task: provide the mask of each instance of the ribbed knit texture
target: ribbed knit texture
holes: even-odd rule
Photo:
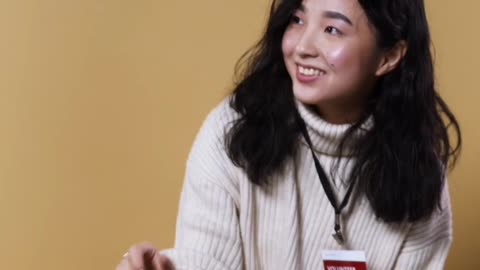
[[[267,188],[260,188],[249,182],[244,172],[233,164],[227,156],[223,136],[237,116],[225,100],[210,113],[197,136],[188,159],[186,175],[180,201],[175,248],[162,252],[170,257],[178,270],[294,270],[323,270],[321,251],[335,249],[365,250],[369,270],[404,269],[443,269],[452,238],[451,210],[447,186],[443,195],[442,211],[436,211],[428,221],[411,224],[385,224],[376,218],[367,200],[363,198],[346,207],[343,216],[343,228],[347,243],[342,247],[333,239],[334,211],[319,181],[309,149],[302,143],[296,159],[289,161],[283,173],[276,175],[272,185]],[[333,125],[324,121],[302,104],[296,103],[307,125],[318,158],[328,175],[336,158],[336,148],[349,125]],[[340,169],[331,181],[338,197],[342,199],[347,187],[344,180],[355,160],[350,155],[341,158]]]

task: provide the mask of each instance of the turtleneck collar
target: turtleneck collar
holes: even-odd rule
[[[310,107],[297,100],[296,104],[300,115],[303,119],[307,127],[315,151],[318,153],[334,156],[338,156],[338,149],[340,143],[347,131],[353,124],[336,124],[328,123],[323,119]],[[369,117],[366,122],[362,125],[360,130],[353,135],[352,140],[358,139],[369,129],[373,126],[373,118]],[[344,147],[344,150],[342,156],[348,156],[352,155],[352,143],[347,142]],[[306,143],[302,138],[302,143]]]

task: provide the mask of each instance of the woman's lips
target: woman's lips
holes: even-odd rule
[[[297,65],[296,73],[296,77],[298,81],[302,83],[309,84],[314,82],[325,75],[325,71],[312,67]]]

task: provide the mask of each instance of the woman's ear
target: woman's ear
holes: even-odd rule
[[[407,51],[407,45],[405,41],[401,40],[392,48],[384,52],[380,60],[379,65],[375,73],[375,75],[380,76],[384,75],[390,72],[397,67],[405,55]]]

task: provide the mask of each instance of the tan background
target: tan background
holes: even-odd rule
[[[0,269],[113,269],[127,247],[137,241],[148,239],[161,248],[172,246],[178,197],[184,172],[184,163],[195,134],[206,114],[227,92],[236,60],[258,37],[266,15],[267,0],[209,0],[203,1],[127,0],[0,0]],[[467,266],[480,266],[480,221],[479,170],[477,164],[480,151],[478,116],[480,112],[477,67],[480,62],[480,38],[478,34],[480,1],[429,0],[429,13],[436,50],[437,76],[441,90],[462,124],[465,142],[464,152],[457,170],[450,177],[454,211],[455,239],[447,269],[460,269]]]

